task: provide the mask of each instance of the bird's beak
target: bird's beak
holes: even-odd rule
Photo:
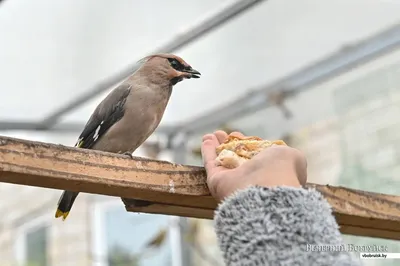
[[[190,67],[189,67],[182,71],[183,72],[185,73],[184,77],[189,79],[192,78],[200,78],[201,73],[198,71]]]

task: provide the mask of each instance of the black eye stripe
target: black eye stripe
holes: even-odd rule
[[[184,65],[179,62],[179,61],[174,58],[168,58],[168,60],[173,68],[179,71],[181,71],[185,69]]]

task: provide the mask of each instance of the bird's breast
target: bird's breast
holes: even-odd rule
[[[121,120],[121,124],[126,125],[131,125],[126,128],[126,137],[125,142],[131,149],[135,149],[143,143],[156,129],[160,123],[164,112],[164,110],[160,110],[153,106],[140,110],[141,112],[125,116],[125,119]]]
[[[169,100],[169,96],[162,93],[146,92],[131,98],[127,103],[124,116],[110,131],[108,135],[110,140],[118,139],[118,143],[123,143],[125,146],[124,150],[130,152],[136,150],[156,129],[160,123]],[[117,148],[121,150],[121,147]]]

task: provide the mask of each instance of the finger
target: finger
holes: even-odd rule
[[[217,158],[216,147],[219,146],[219,142],[217,138],[214,134],[208,134],[203,137],[203,141],[201,146],[201,150],[203,159],[204,164],[205,163],[209,161],[215,160]]]
[[[208,176],[212,176],[213,175],[221,168],[217,166],[216,161],[217,156],[216,152],[216,148],[219,144],[219,142],[217,138],[214,134],[210,134],[203,137],[203,141],[201,146],[201,150],[203,159],[203,163],[206,170]]]
[[[203,136],[202,140],[203,142],[207,140],[212,140],[213,138],[213,134],[207,134]]]
[[[231,135],[240,137],[244,137],[244,136],[241,132],[235,131],[229,134]]]
[[[227,133],[221,130],[216,130],[218,131],[214,132],[214,134],[217,138],[219,142],[219,144],[221,144],[227,139],[228,135]]]

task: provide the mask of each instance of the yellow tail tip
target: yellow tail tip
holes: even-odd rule
[[[62,218],[63,222],[67,217],[69,213],[70,212],[62,212],[61,210],[57,209],[55,216],[55,218],[63,217]]]

